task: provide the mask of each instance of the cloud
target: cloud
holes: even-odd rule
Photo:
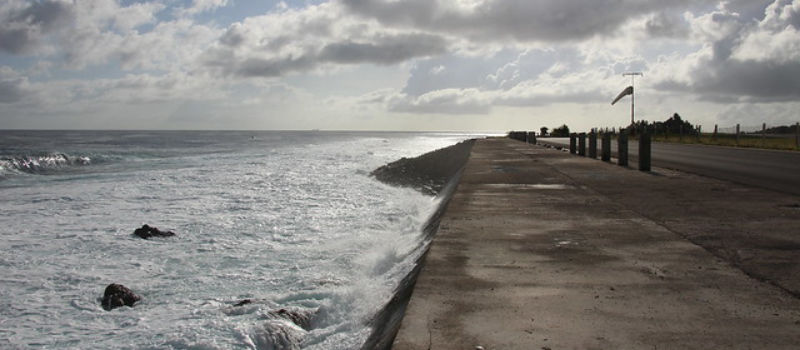
[[[447,51],[449,43],[444,37],[415,31],[400,31],[349,17],[337,3],[325,3],[300,9],[281,8],[267,15],[251,17],[241,22],[231,24],[221,36],[216,44],[205,53],[203,61],[205,66],[222,75],[240,77],[280,77],[291,73],[311,71],[329,66],[365,64],[388,65],[396,64],[412,59],[440,55]]]
[[[610,101],[610,91],[615,87],[609,78],[614,75],[612,68],[571,71],[567,72],[557,63],[532,78],[520,80],[510,87],[502,88],[495,85],[484,85],[479,88],[475,87],[459,88],[454,87],[437,89],[418,94],[410,94],[403,91],[387,91],[373,92],[363,96],[360,103],[383,104],[390,112],[430,114],[453,114],[472,115],[489,114],[493,107],[505,106],[518,107],[544,106],[559,103],[572,103],[585,104],[600,103],[605,104]]]
[[[184,8],[178,9],[177,13],[180,16],[189,16],[196,15],[201,13],[213,11],[220,7],[224,7],[228,5],[228,0],[193,0],[191,6]]]
[[[442,37],[426,34],[403,34],[399,35],[382,35],[374,38],[374,42],[363,43],[350,41],[337,42],[326,45],[318,55],[319,61],[346,64],[364,63],[385,64],[396,64],[414,58],[443,54],[446,52],[447,43]]]
[[[483,92],[476,89],[443,89],[434,91],[418,96],[410,96],[401,93],[393,96],[387,99],[387,106],[389,111],[402,113],[445,114],[484,114],[488,113],[491,106],[491,101],[484,96]]]
[[[60,1],[33,1],[29,2],[11,1],[0,7],[0,50],[15,54],[26,54],[34,52],[41,44],[44,35],[51,32],[74,16],[73,7],[71,3]]]
[[[798,32],[798,20],[800,12],[800,1],[776,0],[765,8],[761,21],[755,21],[745,17],[724,4],[712,12],[697,17],[689,16],[692,23],[692,35],[705,46],[695,54],[686,57],[672,68],[692,67],[682,74],[664,78],[655,85],[665,90],[692,92],[701,99],[719,102],[747,101],[752,102],[781,102],[796,101],[800,96],[800,81],[794,77],[800,76],[800,36]]]
[[[683,38],[688,36],[689,32],[689,27],[687,22],[682,17],[675,13],[663,12],[659,12],[648,19],[645,25],[646,32],[650,37],[659,38]]]
[[[766,123],[768,128],[772,126],[783,125],[790,125],[797,122],[797,111],[800,107],[800,103],[796,102],[782,104],[770,103],[739,103],[729,104],[723,109],[716,113],[716,119],[720,123],[719,128],[733,128],[736,123],[742,124],[743,129],[749,128],[761,130],[761,123]],[[757,124],[758,128],[751,128]]]
[[[17,78],[15,79],[0,79],[0,103],[12,103],[21,101],[28,93],[26,89],[28,82],[26,78]]]
[[[611,34],[630,19],[656,11],[671,8],[683,8],[692,2],[685,0],[676,1],[598,0],[570,1],[528,0],[486,0],[464,1],[422,0],[401,1],[383,0],[342,0],[343,4],[353,13],[369,18],[373,18],[386,25],[423,29],[483,41],[502,41],[510,39],[521,41],[541,41],[550,42],[568,40],[580,40],[599,35],[607,35]]]
[[[8,66],[0,66],[0,103],[10,104],[22,101],[32,93],[29,88],[29,83],[27,77],[23,76]]]

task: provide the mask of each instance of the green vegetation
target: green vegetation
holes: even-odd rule
[[[667,137],[663,134],[652,136],[653,142],[666,142],[692,144],[699,144],[725,146],[758,148],[787,150],[797,150],[796,141],[794,135],[787,137],[768,135],[765,138],[760,135],[748,134],[740,134],[737,145],[736,134],[719,134],[715,136],[710,133],[702,133],[699,137],[696,135],[684,135],[682,138],[678,135],[670,135]]]
[[[563,125],[554,129],[553,129],[550,135],[554,137],[569,137],[570,130],[568,126],[567,125]]]
[[[765,136],[760,132],[740,133],[738,139],[735,133],[728,134],[724,133],[699,133],[698,129],[689,122],[681,118],[678,113],[674,113],[672,117],[662,122],[649,123],[645,121],[636,122],[634,132],[631,136],[632,139],[639,139],[635,136],[642,130],[647,130],[654,142],[666,142],[690,144],[699,144],[723,146],[786,150],[798,150],[796,138],[796,125],[774,127],[765,130]]]

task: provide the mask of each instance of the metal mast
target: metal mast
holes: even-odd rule
[[[643,72],[626,72],[622,74],[624,75],[622,76],[631,76],[631,87],[633,88],[635,76],[643,76]],[[634,125],[634,101],[635,89],[633,89],[631,94],[631,125]]]

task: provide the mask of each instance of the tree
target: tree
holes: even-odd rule
[[[569,127],[565,124],[561,126],[556,128],[552,130],[551,136],[558,137],[568,137],[570,132]]]
[[[547,136],[548,132],[549,129],[546,127],[541,127],[540,130],[540,136]]]

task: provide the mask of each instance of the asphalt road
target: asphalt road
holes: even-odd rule
[[[652,166],[673,169],[764,188],[792,194],[800,195],[800,152],[782,151],[714,146],[666,143],[654,142],[652,146]],[[638,151],[638,143],[634,141],[629,144],[630,166],[636,166]],[[539,138],[540,142],[569,146],[569,138]],[[612,140],[612,153],[616,156],[616,140]],[[600,152],[600,143],[598,139],[598,159]]]

